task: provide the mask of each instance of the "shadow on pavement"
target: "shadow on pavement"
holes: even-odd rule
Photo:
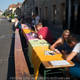
[[[15,80],[15,71],[14,58],[14,49],[15,37],[14,38],[15,34],[13,34],[12,39],[11,45],[10,54],[8,60],[8,67],[7,80]]]

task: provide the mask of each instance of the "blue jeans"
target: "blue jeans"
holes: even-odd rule
[[[79,78],[80,78],[80,63],[76,62],[74,62],[75,64],[75,66],[69,68],[69,71],[72,76],[72,77]]]

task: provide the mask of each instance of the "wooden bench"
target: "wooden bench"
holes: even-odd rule
[[[18,28],[17,30],[16,28],[15,35],[15,48],[13,49],[15,49],[14,53],[15,67],[15,72],[16,80],[21,79],[19,80],[27,79],[25,80],[30,80],[30,75],[27,63],[26,62],[22,48],[20,37]]]

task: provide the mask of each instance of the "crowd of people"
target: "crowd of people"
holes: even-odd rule
[[[80,42],[75,38],[77,37],[72,36],[69,30],[68,29],[63,31],[62,35],[54,42],[54,36],[53,38],[54,34],[53,35],[47,26],[42,26],[44,25],[40,22],[40,18],[37,14],[36,17],[34,14],[32,17],[31,25],[29,26],[33,26],[29,28],[31,28],[36,32],[34,33],[38,35],[36,36],[40,39],[43,39],[47,41],[49,44],[50,42],[50,47],[48,47],[52,50],[58,52],[56,53],[60,53],[63,54],[63,58],[68,61],[72,61],[71,60],[75,63],[75,66],[69,68],[69,70],[70,74],[74,77],[80,78]],[[16,19],[15,26],[16,28],[19,24],[20,25],[19,21],[17,20],[19,19]],[[27,25],[24,25],[25,28]],[[22,23],[20,24],[22,25]],[[19,28],[21,28],[20,26]]]

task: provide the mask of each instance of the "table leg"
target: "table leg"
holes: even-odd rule
[[[38,79],[39,69],[35,69],[34,74],[35,80],[37,80]]]

